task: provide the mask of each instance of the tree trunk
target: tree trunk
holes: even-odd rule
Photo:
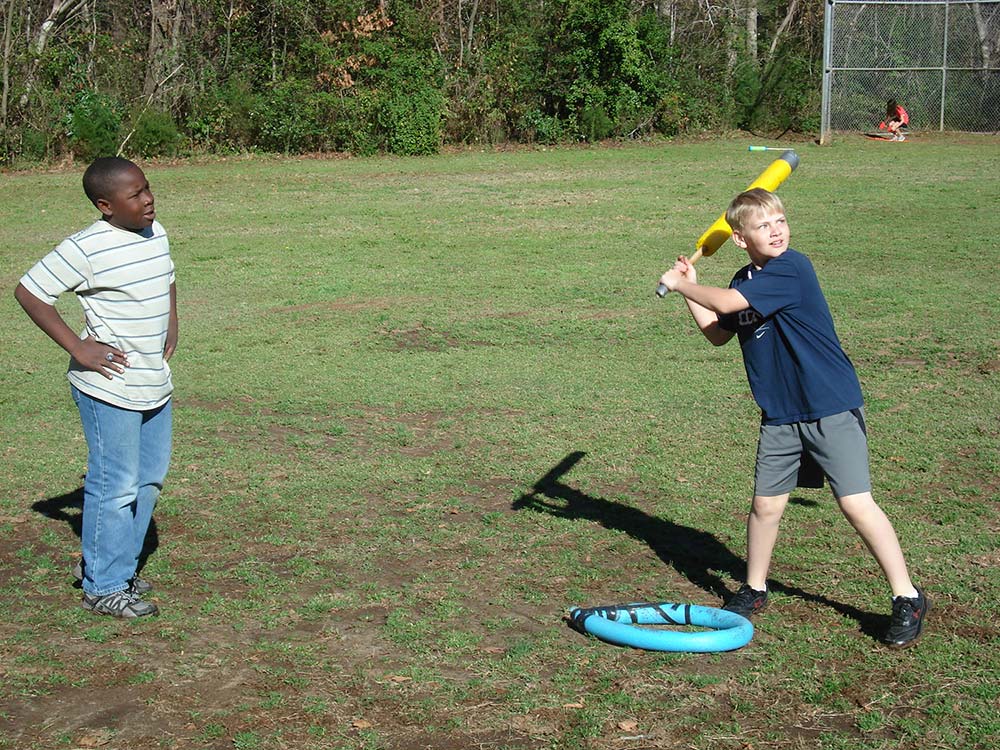
[[[271,68],[270,78],[272,83],[277,82],[277,62],[278,58],[276,45],[277,25],[277,14],[278,10],[274,1],[271,5],[271,14],[269,32],[270,54],[270,70]]]
[[[791,0],[784,18],[775,33],[769,49],[769,60],[773,57],[782,36],[791,23],[797,11],[798,0]]]
[[[746,15],[747,46],[748,56],[755,66],[758,64],[758,30],[757,26],[758,10],[757,0],[747,0]]]
[[[990,34],[991,26],[989,21],[983,17],[982,5],[976,4],[971,6],[973,12],[979,38],[982,57],[982,66],[988,68],[995,68],[994,58],[1000,55],[1000,43],[995,32]]]
[[[179,41],[179,24],[181,17],[180,0],[150,0],[150,30],[147,51],[147,59],[143,90],[144,98],[157,97],[157,88],[175,66]]]
[[[456,11],[456,27],[458,31],[459,51],[457,65],[460,69],[463,66],[465,42],[464,44],[464,27],[462,17],[463,4],[462,0],[458,0]]]
[[[235,12],[235,7],[234,0],[230,0],[228,11],[225,15],[225,49],[223,58],[222,69],[224,71],[228,70],[231,51],[232,33],[232,25]]]
[[[7,129],[7,124],[11,54],[11,42],[14,0],[8,0],[6,10],[3,37],[2,86],[2,93],[0,93],[0,133],[5,133]]]
[[[470,16],[467,36],[468,50],[469,57],[472,55],[474,31],[474,26],[478,12],[479,0],[473,0],[473,4]]]
[[[34,86],[34,82],[43,54],[51,36],[55,33],[59,24],[63,21],[85,1],[83,0],[53,0],[52,8],[45,20],[40,26],[30,49],[32,56],[28,66],[25,82],[25,89],[19,101],[19,105],[23,108],[27,106]]]

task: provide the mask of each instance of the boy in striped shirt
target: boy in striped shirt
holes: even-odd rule
[[[138,560],[170,460],[172,425],[170,358],[176,348],[178,331],[174,269],[164,228],[155,220],[154,199],[143,171],[133,163],[115,156],[95,160],[83,174],[84,192],[103,216],[91,226],[67,238],[24,275],[14,295],[31,319],[70,355],[68,378],[73,398],[78,407],[88,448],[88,467],[85,480],[82,534],[82,607],[95,613],[127,618],[157,615],[157,607],[142,598],[152,587],[137,576]],[[60,294],[74,292],[85,310],[85,331],[74,334],[54,306]]]

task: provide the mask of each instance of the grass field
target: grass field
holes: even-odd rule
[[[176,446],[142,575],[155,583],[161,617],[127,624],[81,611],[69,570],[77,554],[86,449],[64,377],[66,357],[20,312],[11,291],[29,265],[94,216],[79,187],[79,170],[0,175],[0,429],[4,435],[0,484],[0,747],[6,750],[202,748],[249,750],[586,748],[596,750],[799,748],[989,748],[1000,734],[1000,550],[1000,361],[997,304],[1000,281],[1000,139],[915,137],[903,145],[841,139],[828,148],[796,143],[802,166],[783,186],[795,247],[811,255],[866,394],[876,497],[896,525],[915,578],[934,600],[927,633],[915,648],[897,653],[879,645],[890,607],[881,574],[825,490],[797,491],[786,513],[771,572],[772,599],[748,647],[722,655],[664,654],[619,648],[571,631],[561,619],[571,606],[646,600],[716,605],[740,582],[758,417],[735,344],[715,350],[696,332],[680,298],[655,299],[655,280],[775,155],[747,154],[747,141],[456,154],[420,159],[237,159],[147,167],[178,270],[181,341],[174,361]],[[702,282],[724,285],[746,257],[730,243],[699,265]],[[68,297],[58,306],[78,328],[79,304]]]

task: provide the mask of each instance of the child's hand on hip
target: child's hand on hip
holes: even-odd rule
[[[126,355],[123,351],[98,341],[93,336],[89,336],[81,341],[79,346],[72,354],[73,358],[85,368],[99,373],[109,380],[113,378],[113,373],[123,374],[125,369],[130,366]]]

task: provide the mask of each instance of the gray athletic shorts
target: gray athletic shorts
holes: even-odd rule
[[[782,425],[761,425],[755,473],[755,495],[769,497],[790,493],[797,485],[799,470],[804,453],[814,460],[828,480],[835,497],[841,497],[871,491],[867,441],[863,410],[858,409],[832,415],[818,420]]]

